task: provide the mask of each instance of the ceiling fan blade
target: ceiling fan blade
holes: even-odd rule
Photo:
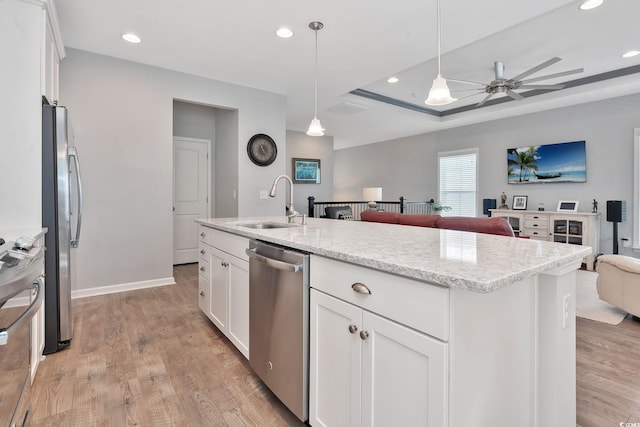
[[[578,69],[570,70],[562,72],[552,74],[538,77],[530,79],[524,80],[520,83],[526,84],[542,80],[553,78],[560,77],[572,74],[579,73],[583,72],[584,71],[583,67]]]
[[[475,88],[473,89],[464,89],[450,91],[453,93],[462,92],[474,91],[480,93],[486,92],[484,88]]]
[[[493,95],[494,94],[489,94],[479,102],[476,106],[476,107],[480,107],[484,105]]]
[[[460,98],[457,99],[460,100],[474,96],[476,96],[480,94],[481,93],[473,93],[475,94],[470,94],[462,97]]]
[[[538,71],[558,62],[562,60],[560,59],[562,58],[554,57],[522,73],[517,76],[512,78],[511,80],[517,81],[522,79],[523,78],[535,73]]]
[[[448,81],[474,85],[484,86],[486,85],[485,83],[481,83],[464,80],[455,79],[449,78],[445,79]]]
[[[525,98],[521,95],[511,90],[507,90],[506,93],[507,95],[516,100],[524,100]]]
[[[522,85],[517,88],[520,89],[535,89],[552,90],[556,90],[563,89],[565,85],[561,84],[557,85]]]

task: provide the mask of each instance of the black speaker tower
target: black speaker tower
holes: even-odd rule
[[[618,223],[623,221],[623,201],[614,200],[612,201],[607,201],[607,215],[606,220],[609,222],[613,222],[613,254],[618,254]]]

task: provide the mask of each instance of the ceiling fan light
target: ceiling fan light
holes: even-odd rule
[[[325,130],[322,126],[319,120],[314,116],[306,133],[307,135],[312,136],[324,136],[324,130]]]
[[[458,99],[452,97],[449,89],[445,79],[439,74],[438,74],[437,78],[433,80],[433,84],[429,92],[428,98],[425,100],[425,104],[434,106],[445,105],[450,104]]]
[[[588,10],[593,9],[601,5],[602,5],[604,0],[585,0],[580,4],[579,8],[582,10]]]

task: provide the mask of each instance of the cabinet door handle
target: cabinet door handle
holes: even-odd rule
[[[205,295],[204,291],[201,291],[199,295],[203,297],[205,296]]]
[[[205,232],[201,232],[200,235],[203,239],[206,235]]]
[[[205,271],[205,267],[203,265],[201,268],[200,266],[200,271],[204,272]]]
[[[356,282],[351,285],[351,286],[354,291],[359,293],[371,295],[371,291],[370,290],[366,285],[362,283]]]
[[[358,327],[354,324],[350,324],[348,328],[349,332],[352,334],[356,333],[358,331]]]
[[[369,337],[369,333],[366,331],[364,330],[359,332],[361,333],[359,334],[361,339],[364,340],[365,340]]]
[[[200,254],[204,255],[205,254],[205,250],[203,249],[201,249],[200,252]]]

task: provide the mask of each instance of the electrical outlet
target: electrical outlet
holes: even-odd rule
[[[237,199],[237,190],[234,189],[232,193],[232,197],[233,199]]]
[[[260,193],[260,199],[264,200],[268,199],[268,192],[265,190],[261,190]]]
[[[563,298],[562,324],[563,329],[568,327],[570,320],[570,299],[571,295],[565,295]]]
[[[622,244],[622,246],[626,248],[631,247],[631,243],[629,239],[627,238],[621,238]]]

